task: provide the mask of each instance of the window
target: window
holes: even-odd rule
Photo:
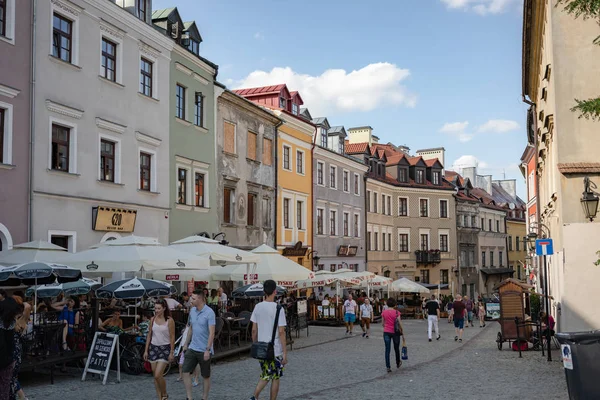
[[[499,255],[498,253],[499,259],[499,266],[503,267],[503,251],[499,251]]]
[[[391,251],[391,246],[392,242],[391,237],[391,233],[386,234],[388,235],[388,249],[386,250]]]
[[[203,127],[204,112],[203,108],[204,102],[204,97],[202,93],[196,92],[195,95],[195,106],[194,119],[194,123],[196,126]]]
[[[471,216],[471,225],[473,228],[477,228],[476,220],[476,216]]]
[[[265,228],[271,229],[271,202],[270,198],[266,197],[265,196],[262,200],[263,225],[264,229]]]
[[[481,224],[480,228],[481,230],[485,230],[485,219],[483,218],[481,218]]]
[[[271,166],[272,164],[272,140],[267,138],[263,138],[263,151],[262,156],[263,164],[267,166]]]
[[[374,232],[374,246],[373,250],[377,251],[379,250],[378,243],[378,232]]]
[[[422,269],[424,270],[420,270],[420,279],[421,283],[423,283],[428,284],[430,275],[429,273],[430,271],[426,269]]]
[[[151,175],[152,159],[152,155],[144,152],[140,152],[140,190],[151,191]]]
[[[301,151],[297,150],[297,157],[296,159],[297,163],[297,167],[296,172],[299,174],[304,174],[304,157],[303,159],[304,153]]]
[[[257,134],[252,132],[248,131],[247,140],[247,157],[251,160],[257,160],[257,138],[258,140]]]
[[[115,43],[104,38],[102,38],[101,71],[102,77],[114,82],[116,81],[116,56],[117,58],[116,50],[117,46]]]
[[[482,251],[481,256],[481,265],[482,267],[486,267],[486,252],[484,251]]]
[[[195,172],[195,177],[194,183],[195,191],[195,206],[198,207],[205,207],[204,196],[204,174]]]
[[[367,233],[367,250],[370,251],[372,250],[372,234],[369,230]]]
[[[400,168],[399,171],[399,181],[404,183],[408,182],[408,170],[405,168]]]
[[[512,236],[508,236],[508,251],[513,251],[513,240]]]
[[[343,171],[343,188],[344,192],[349,192],[349,172],[347,171]]]
[[[466,214],[463,218],[463,226],[465,227],[469,227],[469,219],[467,215]]]
[[[432,173],[432,183],[435,185],[439,185],[440,183],[440,172],[436,172],[438,171]]]
[[[292,112],[294,115],[298,115],[298,105],[296,103],[292,103]]]
[[[492,231],[492,221],[493,220],[489,219],[488,224],[489,229],[488,229],[491,233]]]
[[[370,212],[371,212],[371,191],[367,190],[367,195],[366,199],[367,203],[367,211]]]
[[[429,248],[429,235],[427,234],[420,234],[420,246],[422,251],[427,251]]]
[[[356,195],[360,195],[360,183],[359,176],[358,174],[354,174],[354,194]]]
[[[224,205],[223,210],[223,222],[229,224],[233,223],[234,219],[234,210],[235,192],[233,188],[224,188],[223,205]]]
[[[323,171],[324,165],[322,162],[318,162],[317,165],[317,184],[319,185],[323,185]]]
[[[230,122],[224,121],[223,130],[224,128],[224,136],[223,151],[230,154],[235,154],[236,150],[236,125]]]
[[[283,169],[290,171],[291,171],[290,160],[290,147],[284,145],[283,148]]]
[[[247,225],[250,226],[256,226],[255,213],[256,207],[256,203],[257,195],[254,193],[248,193],[247,198]]]
[[[428,199],[420,199],[420,217],[428,217]]]
[[[354,237],[360,237],[359,226],[359,214],[354,214]]]
[[[441,234],[440,237],[440,251],[443,252],[448,252],[448,235],[446,234]]]
[[[338,152],[341,154],[345,153],[344,152],[344,140],[341,136],[339,139],[338,146]]]
[[[391,196],[387,196],[387,215],[391,215]]]
[[[187,170],[183,168],[178,168],[178,178],[177,189],[178,197],[177,204],[187,204]]]
[[[520,244],[519,237],[515,237],[515,249],[518,253],[520,250]],[[509,244],[509,251],[511,250],[512,244],[512,239],[510,239]]]
[[[185,108],[186,88],[179,84],[177,84],[176,87],[176,117],[185,120],[186,109]]]
[[[398,199],[399,203],[398,207],[399,207],[398,211],[398,215],[401,216],[408,216],[408,199],[406,198],[400,198]]]
[[[143,21],[146,21],[146,0],[136,0],[136,5],[138,18]]]
[[[52,55],[66,62],[71,63],[72,57],[72,34],[73,22],[60,15],[55,13],[53,16],[53,40]]]
[[[200,43],[198,41],[191,39],[189,41],[188,48],[191,52],[197,55],[199,55],[199,47]]]
[[[417,169],[416,172],[416,183],[421,184],[424,182],[424,171],[421,169]]]
[[[153,80],[153,63],[149,60],[142,57],[140,61],[140,93],[152,98]]]
[[[301,201],[297,201],[296,214],[297,212],[297,228],[301,230],[304,229],[303,226],[303,202]]]
[[[5,124],[5,115],[7,114],[5,109],[0,108],[0,164],[7,163],[5,162],[4,151],[4,144],[5,136],[7,136],[5,133],[6,129]]]
[[[378,195],[375,191],[373,194],[373,212],[376,213],[378,212]]]
[[[408,234],[406,233],[402,233],[400,234],[399,235],[399,252],[408,252],[409,250]]]
[[[280,97],[279,100],[279,108],[283,109],[287,109],[287,103],[285,98],[284,97]]]
[[[493,268],[494,264],[494,252],[492,251],[490,251],[490,266],[492,266]]]
[[[70,128],[69,128],[55,124],[52,124],[52,138],[51,161],[51,169],[55,170],[69,172],[70,133]]]
[[[440,200],[440,218],[448,218],[448,201],[446,200]],[[465,216],[465,226],[468,226],[468,216]]]
[[[6,36],[7,13],[7,0],[0,0],[0,36]]]
[[[382,214],[385,215],[386,215],[386,196],[387,195],[383,194],[381,196],[381,202],[382,200],[381,206]]]
[[[323,235],[323,230],[324,232],[323,225],[323,220],[324,216],[323,214],[324,210],[320,208],[318,209],[317,210],[317,234],[319,235]]]
[[[103,181],[115,182],[115,150],[116,146],[115,142],[110,141],[102,139],[100,145],[101,146],[100,159],[101,177],[99,178]]]
[[[382,250],[385,251],[386,251],[387,247],[386,246],[386,234],[382,232],[381,237],[382,235]]]
[[[48,231],[48,241],[53,244],[60,246],[68,250],[68,252],[73,253],[76,251],[76,232],[68,231]]]
[[[496,221],[496,232],[500,232],[500,222],[498,221]]]
[[[321,130],[321,147],[326,148],[327,148],[327,142],[328,138],[327,129],[323,128]]]
[[[441,269],[440,272],[440,284],[449,284],[449,278],[448,269]]]
[[[330,166],[330,187],[335,189],[336,187],[336,176],[337,168],[334,166]]]
[[[290,209],[290,199],[284,198],[283,205],[283,212],[284,228],[289,229],[290,227],[290,221],[289,217],[290,217],[289,213]]]
[[[330,210],[330,235],[335,236],[337,233],[336,225],[337,219],[337,215],[336,211],[332,210]]]

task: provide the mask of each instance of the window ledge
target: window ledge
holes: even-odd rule
[[[230,227],[237,228],[237,225],[236,224],[228,223],[221,223],[221,226],[224,227]]]
[[[81,69],[83,68],[79,66],[68,62],[64,61],[61,59],[50,54],[48,56],[51,61],[64,66],[69,67],[77,71],[83,70]]]
[[[140,92],[138,92],[138,94],[139,96],[148,100],[150,100],[154,102],[159,103],[159,99],[157,99],[153,97],[148,96]]]
[[[149,195],[160,195],[161,193],[159,192],[147,190],[137,189],[138,192],[141,193]]]
[[[192,211],[193,207],[193,206],[185,204],[176,203],[175,206],[176,209],[181,210],[188,211]]]
[[[259,231],[261,228],[257,226],[249,225],[248,225],[245,227],[249,230],[254,231]]]
[[[14,46],[15,45],[15,41],[14,38],[9,38],[4,36],[0,36],[0,41],[7,43]]]
[[[113,182],[99,179],[99,180],[96,181],[100,184],[101,184],[109,186],[117,186],[124,187],[125,185],[121,183]]]
[[[204,207],[194,206],[193,209],[195,212],[202,213],[206,213],[210,212],[210,208],[206,207]]]
[[[125,88],[125,85],[122,84],[115,81],[110,80],[100,75],[98,75],[98,77],[101,81],[119,88]]]
[[[179,123],[183,125],[188,127],[192,125],[192,123],[186,120],[182,119],[178,117],[175,117],[175,120]]]
[[[260,165],[261,163],[260,161],[256,160],[255,160],[251,158],[246,157],[247,162],[254,163],[252,164]]]
[[[47,172],[51,174],[62,176],[73,177],[71,178],[76,178],[80,177],[80,174],[63,171],[51,169],[47,169]]]
[[[271,232],[272,230],[272,228],[268,227],[263,227],[263,229],[262,227],[263,231],[267,232]]]
[[[296,174],[301,176],[305,176],[305,173],[301,172],[303,173],[297,172]]]
[[[15,168],[16,166],[17,165],[9,164],[0,163],[0,169],[11,170]]]
[[[205,134],[208,134],[209,132],[209,130],[207,128],[200,126],[193,124],[195,125],[193,125],[195,129]]]
[[[222,153],[227,156],[236,158],[240,157],[237,154],[231,153],[224,150],[223,149]]]

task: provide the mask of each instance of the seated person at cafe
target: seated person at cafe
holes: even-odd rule
[[[142,320],[137,327],[138,331],[138,335],[141,337],[147,337],[149,329],[150,317],[149,313],[143,311],[140,315],[141,320]]]
[[[330,305],[330,301],[329,296],[327,293],[322,301],[322,305],[324,306],[328,306]]]
[[[62,350],[75,349],[75,336],[74,338],[75,328],[80,324],[80,314],[78,310],[79,306],[79,300],[77,296],[72,296],[69,298],[52,304],[52,308],[58,311],[61,311],[57,320],[64,324],[62,339]]]
[[[208,302],[207,302],[209,306],[218,306],[219,298],[218,293],[216,289],[212,289],[208,298]]]
[[[548,329],[550,332],[550,336],[554,336],[555,332],[554,329],[555,325],[555,321],[553,317],[546,314],[546,312],[540,312],[539,316],[540,316],[541,325],[542,331],[542,338],[546,338],[548,333]]]
[[[162,298],[166,301],[168,308],[169,306],[169,310],[176,310],[182,308],[182,305],[176,300],[168,296],[166,296]]]
[[[123,320],[120,318],[121,312],[119,309],[115,309],[111,317],[104,321],[100,327],[108,332],[119,333],[123,331]]]

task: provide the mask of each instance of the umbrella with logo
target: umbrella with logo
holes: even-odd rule
[[[15,245],[9,250],[0,251],[0,265],[9,266],[33,262],[54,262],[64,258],[67,252],[67,249],[48,242],[37,240],[39,241],[34,241]]]
[[[175,291],[174,287],[164,282],[149,279],[135,278],[112,282],[96,290],[96,297],[103,299],[115,298],[122,299],[130,299],[141,298],[145,296],[152,297],[168,296],[174,293]]]
[[[27,297],[33,295],[36,290],[37,292],[37,296],[41,298],[47,298],[56,297],[62,293],[66,296],[75,296],[84,295],[102,286],[102,284],[94,280],[85,277],[75,282],[59,283],[44,285],[29,288],[26,292]]]
[[[263,285],[262,283],[253,283],[255,284],[246,285],[234,290],[232,293],[232,298],[254,298],[261,297],[265,296]],[[286,293],[285,287],[277,286],[276,291],[276,296],[280,296]]]

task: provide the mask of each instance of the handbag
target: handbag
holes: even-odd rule
[[[278,322],[282,306],[278,304],[276,311],[276,315],[274,324],[273,328],[272,337],[270,342],[257,342],[252,344],[251,349],[251,357],[259,360],[268,361],[272,361],[275,359],[274,348],[274,343],[278,326]]]
[[[397,310],[396,313],[396,317],[394,323],[394,334],[397,335],[402,335],[402,330],[399,319],[398,320],[399,314]]]
[[[403,336],[402,345],[401,356],[402,360],[408,360],[408,353],[406,343],[404,338]]]

